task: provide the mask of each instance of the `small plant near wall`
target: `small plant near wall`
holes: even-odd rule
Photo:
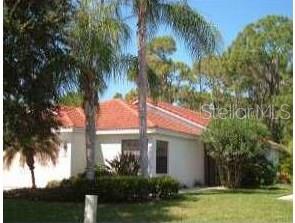
[[[122,153],[112,160],[108,161],[110,160],[105,161],[107,162],[109,171],[115,175],[122,176],[138,176],[140,168],[140,165],[139,160],[134,154],[130,153]]]

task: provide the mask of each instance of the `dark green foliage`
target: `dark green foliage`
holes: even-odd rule
[[[20,159],[22,165],[26,164],[30,169],[32,177],[32,187],[36,187],[34,175],[34,165],[35,159],[39,161],[43,164],[50,162],[55,163],[58,153],[58,148],[59,141],[57,135],[51,130],[59,128],[59,124],[54,113],[58,109],[55,103],[59,93],[59,87],[68,68],[69,61],[66,37],[65,28],[71,16],[72,10],[71,1],[66,0],[48,1],[43,0],[39,1],[30,0],[24,1],[7,1],[4,4],[4,27],[3,44],[4,56],[3,61],[4,65],[3,80],[3,102],[4,106],[3,123],[5,158],[4,156],[5,165],[9,167],[16,154],[20,154]]]
[[[45,137],[52,138],[51,128],[56,128],[58,123],[54,120],[52,111],[55,109],[54,102],[57,96],[58,85],[62,78],[62,74],[66,69],[66,64],[67,54],[64,27],[70,18],[71,8],[70,1],[65,0],[49,1],[29,1],[5,1],[4,8],[4,34],[3,38],[4,60],[3,90],[4,114],[4,149],[11,147],[29,145],[33,137],[37,137],[40,141]]]
[[[221,183],[222,184],[229,187],[239,187],[241,182],[242,172],[242,167],[254,157],[257,155],[262,153],[264,148],[264,141],[266,136],[268,136],[268,131],[266,126],[257,120],[244,118],[245,119],[231,118],[224,119],[213,119],[206,130],[202,134],[203,141],[209,145],[206,147],[208,155],[215,159],[217,165]]]
[[[259,117],[268,128],[272,140],[289,148],[289,152],[293,151],[292,144],[292,78],[292,48],[293,40],[292,19],[280,16],[266,16],[253,23],[249,24],[240,33],[228,49],[220,56],[211,56],[196,62],[194,67],[196,72],[205,76],[205,87],[210,90],[211,96],[206,104],[214,104],[214,108],[229,108],[231,107],[253,109],[260,108],[271,108],[273,111],[262,113],[256,112],[256,117]],[[288,182],[291,177],[291,159],[280,157],[279,177],[283,182]]]
[[[157,197],[166,199],[167,198],[174,197],[178,192],[180,186],[178,182],[169,177],[159,177],[155,178],[150,178],[151,189],[150,193]]]
[[[293,164],[292,153],[284,152],[286,153],[281,153],[280,156],[278,171],[279,172],[278,181],[281,183],[292,183],[293,169]]]
[[[140,201],[149,199],[150,187],[149,180],[145,178],[141,177],[127,177],[123,176],[121,177],[112,177],[98,178],[96,182],[97,186],[97,192],[100,200],[105,201],[119,202],[120,201]]]
[[[98,110],[99,101],[99,97],[107,87],[107,82],[112,77],[118,77],[120,72],[124,73],[123,69],[128,63],[128,59],[123,54],[122,49],[129,39],[129,27],[122,19],[121,15],[118,9],[118,2],[112,1],[105,2],[87,1],[79,1],[79,7],[70,28],[69,44],[71,49],[71,55],[75,63],[72,70],[71,75],[69,75],[68,87],[82,92],[83,98],[83,107],[85,118],[85,145],[87,153],[86,160],[86,170],[88,179],[94,180],[95,174],[95,162],[96,126],[96,114]]]
[[[285,137],[284,134],[289,135],[291,131],[286,133],[285,129],[288,125],[292,126],[291,117],[286,121],[280,114],[281,105],[286,104],[285,110],[291,111],[293,101],[289,99],[292,94],[292,69],[287,69],[292,63],[292,45],[293,41],[292,24],[292,19],[281,16],[267,16],[253,23],[248,25],[238,36],[224,56],[227,61],[227,72],[231,79],[240,93],[245,93],[249,96],[248,100],[252,105],[275,105],[275,110],[274,117],[262,117],[269,128],[272,134],[274,141],[281,143]]]
[[[146,201],[157,199],[170,199],[176,197],[179,187],[178,182],[169,177],[147,178],[131,176],[98,177],[94,183],[81,176],[63,180],[58,184],[53,185],[49,184],[46,188],[33,190],[27,189],[18,189],[4,192],[4,198],[16,198],[32,200],[53,201],[64,201],[66,202],[83,201],[85,194],[93,194],[98,195],[98,202],[123,202]]]
[[[46,201],[67,202],[82,202],[85,198],[85,193],[83,193],[75,188],[67,187],[55,187],[53,188],[49,188],[41,189],[39,188],[34,190],[26,188],[24,189],[17,189],[4,192],[4,197],[10,199],[22,199],[36,201]]]
[[[182,99],[184,95],[182,93],[185,87],[193,85],[193,80],[197,77],[193,76],[193,75],[189,66],[183,62],[173,60],[171,57],[176,51],[176,43],[174,39],[170,36],[161,36],[152,39],[147,45],[146,59],[147,61],[147,75],[149,90],[148,92],[149,96],[156,100],[166,101],[172,103]],[[138,77],[138,63],[137,58],[134,58],[133,64],[130,68],[128,74],[128,78],[133,81],[136,81]]]
[[[111,176],[114,174],[110,171],[109,167],[108,167],[104,165],[98,165],[96,166],[95,175],[96,177],[107,176]]]
[[[140,167],[139,160],[136,156],[130,153],[125,154],[123,153],[122,153],[112,160],[108,161],[107,162],[110,172],[114,173],[115,175],[124,176],[137,176],[139,172]]]
[[[277,170],[273,165],[272,162],[268,161],[265,156],[261,154],[261,155],[258,154],[245,163],[244,164],[242,168],[241,185],[243,187],[257,187],[263,185],[271,185],[275,183],[276,176]]]
[[[203,83],[206,90],[212,94],[207,103],[212,103],[217,108],[233,106],[240,108],[252,108],[273,106],[273,113],[264,115],[257,114],[264,122],[268,127],[272,135],[272,139],[276,142],[288,145],[292,137],[292,62],[292,48],[293,40],[292,19],[287,17],[270,15],[258,20],[246,26],[239,34],[227,50],[220,56],[210,56],[194,63],[194,72],[204,77]]]

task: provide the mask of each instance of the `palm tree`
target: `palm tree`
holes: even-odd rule
[[[138,88],[138,99],[139,121],[140,125],[139,132],[139,141],[141,157],[141,168],[143,176],[148,177],[148,158],[147,151],[148,147],[147,128],[146,100],[148,87],[147,74],[146,49],[147,35],[155,32],[159,25],[164,25],[169,26],[176,35],[183,40],[192,55],[197,58],[215,51],[219,35],[216,28],[205,20],[205,18],[195,11],[184,1],[151,0],[124,0],[125,5],[131,7],[133,13],[137,18],[137,30],[138,52],[138,78],[137,82]]]
[[[95,155],[96,133],[96,115],[98,104],[98,94],[103,92],[106,87],[106,81],[111,75],[116,74],[121,70],[122,61],[121,46],[125,44],[129,37],[129,28],[121,21],[117,3],[109,1],[106,3],[88,0],[83,0],[77,13],[71,30],[70,41],[72,55],[74,62],[74,70],[70,84],[74,83],[75,88],[82,92],[83,96],[83,106],[86,122],[85,132],[86,148],[86,159],[87,163],[86,172],[87,179],[94,180],[95,170]]]
[[[4,165],[9,168],[11,165],[15,157],[19,154],[20,158],[20,163],[23,167],[26,163],[30,170],[32,183],[32,188],[35,189],[36,187],[35,172],[34,174],[35,164],[35,159],[42,165],[46,165],[51,162],[55,165],[58,158],[59,148],[59,142],[58,137],[52,135],[52,137],[48,136],[44,137],[43,139],[37,138],[32,137],[26,145],[22,144],[22,145],[15,143],[5,149],[4,154]]]

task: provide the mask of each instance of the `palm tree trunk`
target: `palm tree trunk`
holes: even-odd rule
[[[91,77],[93,75],[89,74],[86,78],[84,90],[84,102],[83,107],[84,105],[85,121],[86,125],[85,128],[85,132],[86,154],[86,178],[89,180],[94,181],[95,177],[95,156],[96,134],[96,114],[97,98],[96,91],[94,86],[94,82]]]
[[[32,155],[28,155],[26,159],[26,163],[28,166],[30,170],[32,183],[32,189],[36,189],[36,184],[34,170],[35,166],[34,168],[34,156]]]
[[[34,172],[34,167],[32,168],[30,168],[32,183],[32,189],[36,189],[35,175]]]
[[[139,136],[140,156],[141,172],[144,177],[148,177],[148,150],[147,127],[147,108],[146,104],[147,90],[147,74],[145,50],[146,46],[146,21],[145,17],[146,12],[143,0],[140,4],[138,11],[137,37],[138,39],[138,57],[139,63],[138,71],[139,69],[138,82],[138,99],[139,121]]]

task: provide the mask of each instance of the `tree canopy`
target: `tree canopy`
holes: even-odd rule
[[[83,96],[81,92],[77,92],[71,91],[73,92],[69,92],[62,96],[58,99],[58,104],[61,105],[69,106],[80,107],[83,105]]]
[[[221,56],[210,56],[204,59],[197,61],[194,65],[198,74],[204,76],[204,82],[208,91],[212,96],[208,102],[214,104],[215,108],[232,106],[245,108],[253,107],[251,108],[259,107],[265,109],[271,109],[272,114],[260,116],[268,126],[272,134],[273,139],[280,143],[288,144],[292,130],[292,102],[291,98],[292,92],[292,20],[288,18],[279,16],[267,16],[257,21],[248,25],[237,37],[226,51]],[[287,113],[291,115],[288,118]]]
[[[4,31],[3,42],[4,56],[3,60],[4,64],[3,98],[4,110],[4,121],[3,125],[4,133],[4,149],[6,153],[5,159],[9,165],[16,152],[20,153],[22,163],[26,163],[32,172],[33,188],[35,185],[33,174],[34,166],[34,157],[39,158],[43,164],[47,161],[55,162],[58,143],[58,139],[56,135],[52,130],[58,128],[59,124],[55,118],[54,111],[56,111],[56,106],[55,102],[59,92],[59,86],[68,67],[67,59],[68,55],[65,27],[68,23],[73,9],[70,1],[65,0],[49,1],[4,1]]]
[[[99,102],[99,96],[103,93],[107,86],[107,81],[112,76],[118,75],[119,71],[123,69],[128,62],[122,52],[122,48],[129,39],[129,27],[124,23],[118,10],[118,2],[114,1],[105,2],[107,3],[84,0],[79,3],[79,7],[75,15],[74,20],[70,27],[70,35],[69,40],[70,50],[70,54],[73,61],[72,71],[69,77],[69,83],[83,95],[83,106],[85,118],[86,175],[88,179],[93,181],[95,176],[95,151],[97,138],[96,135],[96,118]]]
[[[245,119],[231,118],[227,118],[223,119],[213,119],[204,133],[203,131],[202,138],[206,145],[206,149],[209,155],[214,158],[217,163],[219,173],[222,185],[230,187],[239,187],[241,182],[242,172],[243,165],[247,164],[253,157],[263,153],[266,138],[269,134],[266,126],[258,120],[246,118]]]

